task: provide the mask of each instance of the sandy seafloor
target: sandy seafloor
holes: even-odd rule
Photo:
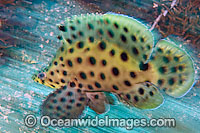
[[[176,118],[176,127],[171,128],[161,127],[135,127],[131,130],[126,130],[126,128],[116,127],[81,127],[59,128],[49,127],[47,128],[40,126],[39,121],[35,127],[31,128],[26,127],[24,123],[24,117],[28,114],[34,114],[39,120],[40,116],[40,106],[47,95],[53,91],[53,89],[43,86],[32,81],[31,76],[38,70],[46,66],[53,56],[60,45],[56,37],[59,32],[56,26],[56,24],[62,23],[69,16],[83,14],[94,12],[76,1],[70,0],[54,0],[44,1],[34,0],[30,1],[26,0],[18,0],[20,1],[9,0],[9,1],[1,3],[0,16],[1,23],[0,26],[0,46],[7,46],[14,45],[14,47],[5,48],[1,48],[0,51],[3,54],[0,59],[0,132],[112,132],[189,132],[200,132],[200,91],[199,82],[195,85],[187,95],[179,99],[176,99],[165,95],[165,103],[159,108],[155,110],[141,110],[134,108],[129,108],[120,103],[110,107],[110,110],[105,114],[99,115],[100,119],[107,115],[112,118],[144,118],[148,119],[155,118]],[[196,69],[198,69],[200,60],[195,49],[186,48],[187,50],[192,56],[194,60]],[[86,115],[94,117],[97,115],[93,110],[89,109]],[[199,72],[196,73],[197,79],[199,79]]]

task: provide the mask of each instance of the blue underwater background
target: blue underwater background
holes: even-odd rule
[[[176,99],[169,96],[165,95],[165,101],[160,108],[153,110],[141,110],[134,108],[129,108],[118,102],[116,105],[111,105],[110,110],[105,114],[97,115],[102,119],[106,114],[111,118],[145,118],[149,120],[152,118],[172,118],[176,119],[176,127],[135,127],[131,130],[126,130],[126,128],[120,127],[72,127],[68,128],[42,127],[38,121],[36,126],[32,128],[25,127],[24,119],[27,114],[34,114],[39,120],[40,114],[40,107],[43,101],[53,89],[47,87],[34,82],[31,78],[34,73],[44,67],[50,62],[60,45],[59,41],[56,37],[59,33],[56,24],[60,24],[69,16],[90,13],[105,13],[109,10],[117,13],[121,13],[132,16],[135,14],[130,10],[136,7],[144,9],[147,9],[153,6],[148,1],[144,0],[144,4],[135,0],[128,3],[123,0],[110,1],[71,0],[0,0],[0,132],[92,132],[170,132],[200,132],[200,83],[199,78],[200,56],[198,47],[200,44],[198,40],[197,43],[193,44],[184,40],[183,46],[192,57],[194,61],[196,72],[196,83],[189,93],[180,99]],[[145,12],[138,12],[136,17],[141,16],[140,20],[150,26],[149,20],[145,20]],[[90,116],[95,117],[97,114],[89,108],[85,116],[91,115]],[[154,34],[156,40],[162,36],[158,32]],[[173,40],[178,40],[182,37],[176,36],[172,36]],[[196,34],[200,34],[200,30],[195,30]],[[127,9],[125,4],[129,5]],[[151,17],[156,18],[157,16]]]

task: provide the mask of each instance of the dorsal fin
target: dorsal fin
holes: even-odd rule
[[[74,45],[80,42],[82,42],[86,45],[87,45],[87,41],[93,42],[96,40],[105,40],[113,44],[117,45],[126,51],[128,51],[133,58],[138,62],[145,61],[148,59],[152,50],[153,44],[153,37],[150,31],[141,23],[134,19],[124,15],[116,14],[110,14],[98,15],[90,14],[92,15],[87,15],[77,16],[67,20],[66,21],[64,25],[60,25],[58,26],[61,32],[62,32],[60,38],[63,44],[62,48],[66,48],[70,45]]]

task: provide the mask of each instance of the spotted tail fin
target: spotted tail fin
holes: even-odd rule
[[[150,61],[154,66],[157,72],[158,76],[159,79],[154,83],[156,85],[161,89],[165,91],[168,95],[175,97],[181,97],[185,95],[190,89],[194,83],[195,77],[195,72],[192,59],[190,57],[186,52],[171,42],[164,40],[162,40],[157,43],[154,53],[152,55],[152,60]]]
[[[148,82],[142,82],[144,83],[139,83],[134,85],[133,88],[123,92],[124,93],[119,94],[119,96],[124,103],[137,108],[142,109],[152,109],[157,108],[162,104],[164,100],[162,95],[154,85]]]

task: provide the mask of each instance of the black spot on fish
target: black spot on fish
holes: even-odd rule
[[[83,48],[84,47],[84,43],[81,41],[82,42],[78,42],[77,45],[78,48]]]
[[[112,73],[116,76],[120,75],[119,74],[119,72],[118,68],[114,67],[112,69]]]
[[[130,76],[133,78],[136,78],[136,76],[135,72],[130,72]]]
[[[145,53],[143,56],[144,61],[145,60],[147,60],[147,55]]]
[[[119,90],[117,86],[115,85],[112,86],[114,90]]]
[[[98,95],[94,95],[95,100],[96,99],[99,99],[99,96]]]
[[[101,72],[100,77],[102,80],[105,80],[105,76],[103,72],[102,74]]]
[[[113,56],[115,55],[115,50],[113,48],[110,52],[110,55]]]
[[[99,35],[103,35],[103,33],[104,33],[102,29],[99,29],[98,32]]]
[[[107,32],[109,37],[112,38],[114,37],[114,32],[112,30],[108,30]]]
[[[126,94],[127,99],[130,100],[131,98],[130,94]]]
[[[159,79],[157,82],[160,86],[163,85],[164,81],[163,79]]]
[[[70,99],[69,101],[70,103],[74,103],[76,101],[74,99]]]
[[[102,60],[102,65],[105,66],[106,66],[107,63],[106,60]]]
[[[67,91],[67,96],[72,96],[73,94],[73,92],[69,91],[68,93]]]
[[[57,65],[58,64],[55,60],[54,63],[54,65]]]
[[[70,39],[66,39],[66,41],[70,44],[72,44],[72,40]]]
[[[134,96],[134,99],[137,103],[139,100],[138,96]]]
[[[67,109],[71,109],[72,107],[69,105],[66,106]]]
[[[107,19],[105,19],[104,22],[106,24],[110,24],[110,21]]]
[[[58,106],[55,108],[59,111],[62,109],[60,108],[62,107]]]
[[[62,81],[60,82],[65,83],[65,80],[63,79],[60,80]]]
[[[79,83],[78,87],[79,85],[79,88],[81,88],[83,87],[83,85]]]
[[[140,39],[141,42],[144,42],[144,38],[142,36]]]
[[[125,27],[123,28],[125,32],[129,32],[128,31],[127,27]]]
[[[133,42],[137,42],[135,41],[137,40],[135,35],[132,35],[131,38]]]
[[[77,92],[81,93],[82,92],[81,89],[77,89]]]
[[[158,71],[162,74],[166,73],[167,71],[167,67],[165,66],[163,66],[159,68]]]
[[[72,38],[75,39],[78,37],[76,35],[72,34]]]
[[[175,78],[170,78],[168,81],[169,86],[170,85],[173,85],[175,82]]]
[[[122,42],[126,43],[127,40],[125,36],[122,34],[120,37]]]
[[[67,86],[63,86],[63,90],[66,90],[67,88]]]
[[[61,37],[60,35],[56,37],[60,40],[62,40],[62,36]]]
[[[144,93],[144,89],[143,88],[139,88],[138,92],[139,92],[140,95],[143,95]]]
[[[63,96],[60,100],[60,102],[65,102],[66,100]]]
[[[119,27],[119,26],[115,21],[114,26],[117,30]]]
[[[70,82],[70,87],[72,87],[72,88],[76,86],[77,85],[73,82]]]
[[[86,99],[84,97],[80,97],[79,99],[80,101],[84,101]]]
[[[63,71],[63,75],[66,76],[67,76],[67,72],[65,71]]]
[[[76,105],[77,107],[81,107],[82,104],[81,103],[77,103]]]
[[[48,80],[51,82],[53,82],[53,80],[51,79]]]
[[[177,71],[177,67],[172,67],[171,70],[172,73],[176,73]]]
[[[55,99],[52,100],[53,103],[57,103],[57,100]]]
[[[139,53],[138,49],[134,47],[132,49],[133,54],[138,55]]]
[[[57,73],[59,73],[59,70],[56,70]]]
[[[67,62],[68,66],[72,67],[73,65],[71,60],[67,60]]]
[[[81,31],[80,32],[79,30],[78,35],[82,37],[84,36],[84,33]]]
[[[94,72],[91,71],[90,74],[93,78],[95,76]]]
[[[96,63],[96,59],[93,57],[89,57],[89,60],[91,65],[95,65]]]
[[[87,77],[85,73],[84,72],[80,72],[80,77],[83,79],[87,79]]]
[[[90,30],[94,29],[94,26],[90,23],[88,23],[88,29]]]
[[[70,29],[74,31],[75,30],[77,29],[73,26],[70,26]]]
[[[77,61],[80,65],[82,62],[82,58],[81,57],[77,57]]]
[[[146,46],[149,51],[151,48],[151,47],[152,46],[148,45]]]
[[[103,41],[102,40],[99,44],[99,48],[102,50],[106,49],[106,43]]]
[[[62,92],[62,90],[60,89],[56,91],[58,92],[56,93],[61,94]]]
[[[60,48],[62,52],[64,51],[64,47],[62,47]]]
[[[90,36],[89,38],[89,42],[94,42],[94,37]]]
[[[158,47],[157,50],[158,52],[163,53],[163,49],[162,49]]]
[[[59,82],[54,82],[57,84],[59,84]]]
[[[178,62],[179,61],[179,57],[175,56],[174,59],[174,61]]]
[[[52,70],[50,73],[53,77],[54,73]]]
[[[62,25],[61,25],[58,27],[60,31],[66,32],[66,27]]]
[[[169,63],[170,61],[169,57],[164,56],[163,59],[163,60],[165,63]]]
[[[63,57],[62,56],[59,58],[61,62],[62,60],[63,62]]]
[[[88,89],[93,90],[93,87],[90,85],[88,85]]]
[[[183,82],[183,80],[179,80],[179,81],[180,86]]]
[[[150,96],[153,96],[154,94],[151,90],[149,93]]]
[[[131,83],[127,80],[125,80],[124,83],[126,86],[131,86]]]
[[[185,70],[184,69],[184,66],[180,65],[179,67],[178,65],[178,69],[181,71]]]
[[[127,53],[123,52],[122,52],[120,56],[121,56],[122,61],[127,61],[128,59]]]
[[[74,51],[73,47],[72,49],[71,47],[69,50],[70,53],[73,53]]]
[[[100,84],[97,82],[95,82],[95,86],[98,88],[101,88],[101,84]]]
[[[149,66],[149,64],[148,63],[144,64],[142,61],[139,65],[140,70],[144,71],[148,70]]]

